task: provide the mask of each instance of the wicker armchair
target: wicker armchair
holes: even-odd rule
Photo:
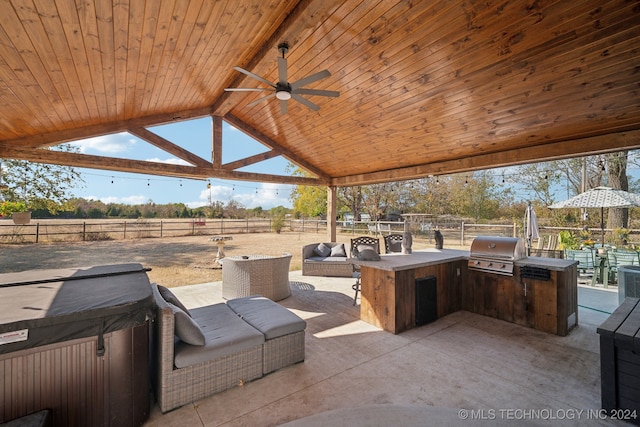
[[[222,279],[222,290],[223,298],[230,299],[255,295],[261,295],[273,301],[281,300],[290,296],[289,277],[289,268],[292,255],[286,253],[280,256],[252,255],[241,257],[227,257],[223,258]]]
[[[378,253],[380,253],[379,239],[368,236],[363,236],[351,239],[350,254],[353,259],[356,252],[356,248],[364,246],[370,247]],[[361,276],[360,271],[360,267],[354,264],[353,266],[354,272],[354,277],[356,278],[356,282],[352,286],[352,288],[355,292],[353,305],[355,306],[357,299],[358,294],[360,290],[360,282]]]

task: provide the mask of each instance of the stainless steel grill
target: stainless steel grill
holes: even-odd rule
[[[525,257],[526,253],[525,247],[523,239],[507,237],[479,236],[473,240],[470,250],[470,258],[468,262],[469,269],[478,271],[482,271],[511,276],[513,275],[515,261]]]

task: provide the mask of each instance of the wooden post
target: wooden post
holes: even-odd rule
[[[336,242],[337,214],[337,188],[334,186],[329,186],[327,193],[327,237],[329,242]]]

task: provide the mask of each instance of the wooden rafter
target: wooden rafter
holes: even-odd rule
[[[509,150],[486,154],[482,154],[444,162],[437,162],[368,174],[346,176],[332,179],[330,185],[341,186],[352,186],[403,180],[415,179],[431,175],[438,175],[480,170],[496,167],[502,167],[526,164],[532,162],[558,160],[574,157],[586,152],[593,154],[599,154],[618,151],[626,149],[640,149],[640,130],[626,132],[622,132],[577,140],[557,142],[528,147],[515,150]]]

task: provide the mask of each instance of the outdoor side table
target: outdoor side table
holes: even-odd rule
[[[224,259],[222,271],[222,298],[229,299],[257,295],[261,295],[274,301],[278,301],[288,297],[291,293],[289,285],[289,268],[292,255],[284,252],[281,256],[259,255],[233,256]]]

